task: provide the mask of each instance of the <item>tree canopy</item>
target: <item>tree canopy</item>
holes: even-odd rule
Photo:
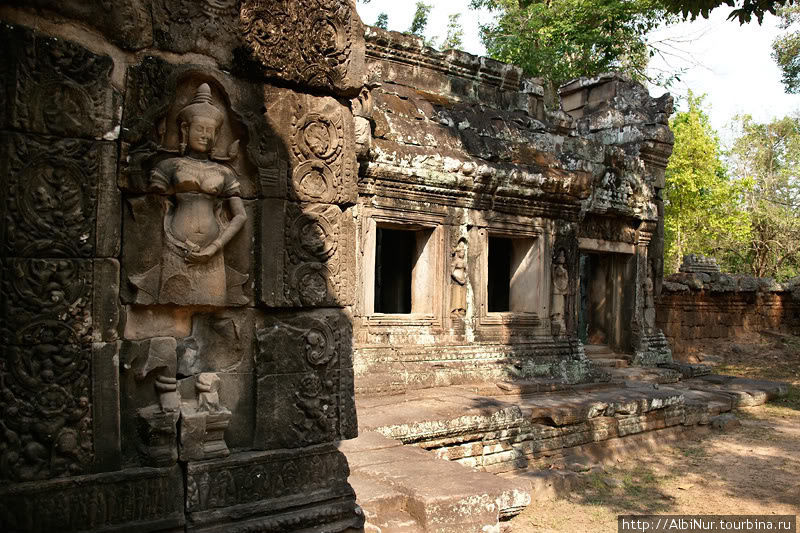
[[[622,71],[636,79],[645,79],[645,70],[651,53],[645,36],[665,20],[666,11],[659,0],[553,0],[549,2],[521,2],[517,0],[471,0],[472,8],[485,8],[497,14],[495,21],[481,26],[482,39],[489,55],[494,58],[520,66],[527,74],[546,78],[557,84],[579,76],[590,76],[609,71]]]
[[[703,109],[703,97],[690,93],[688,97],[688,110],[676,114],[669,122],[675,137],[674,149],[666,170],[666,185],[664,190],[665,212],[665,270],[673,272],[677,270],[683,256],[688,253],[699,253],[716,256],[726,268],[727,251],[742,246],[747,240],[749,232],[748,220],[741,207],[741,184],[731,181],[722,159],[722,152],[718,138],[710,125],[708,116]]]
[[[707,19],[711,11],[723,5],[734,8],[728,16],[729,20],[737,19],[742,24],[750,22],[754,16],[761,24],[766,13],[775,14],[782,6],[795,4],[795,0],[661,0],[668,11],[693,20],[699,16]]]
[[[746,270],[757,276],[773,276],[783,280],[800,274],[800,187],[800,116],[790,116],[764,123],[758,122],[748,115],[737,117],[739,133],[730,153],[731,168],[738,181],[745,185],[743,200],[750,226],[750,238],[746,247],[738,251],[738,255]]]

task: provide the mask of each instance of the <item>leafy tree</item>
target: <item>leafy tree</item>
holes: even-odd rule
[[[672,272],[677,270],[683,256],[688,253],[699,253],[716,256],[724,268],[731,269],[730,251],[742,247],[747,241],[749,232],[747,217],[740,205],[742,184],[730,180],[722,161],[719,141],[702,106],[703,97],[688,93],[688,111],[677,113],[669,122],[675,137],[674,149],[666,170],[666,185],[664,190],[665,210],[665,270]]]
[[[429,14],[432,6],[421,1],[416,2],[416,10],[410,27],[409,32],[420,37],[424,38],[424,34],[428,21]]]
[[[481,26],[482,39],[490,57],[521,66],[528,75],[544,77],[557,84],[578,76],[590,76],[609,71],[621,71],[637,79],[644,79],[648,58],[656,52],[648,47],[647,34],[666,20],[666,12],[660,0],[552,0],[546,3],[516,0],[471,0],[472,8],[485,8],[497,14],[495,22]]]
[[[766,13],[776,14],[780,7],[794,4],[796,0],[742,0],[740,4],[739,0],[662,0],[669,12],[676,14],[682,14],[684,18],[696,19],[698,15],[708,19],[710,11],[724,5],[734,8],[728,16],[729,20],[739,19],[740,24],[749,23],[754,15],[761,24]]]
[[[800,93],[800,5],[783,8],[778,12],[781,19],[780,25],[785,32],[772,42],[772,56],[782,71],[782,79],[786,92],[793,94]]]
[[[734,142],[730,155],[732,169],[739,180],[747,185],[744,197],[751,229],[749,243],[740,255],[749,272],[758,276],[771,276],[781,279],[787,279],[800,274],[800,177],[800,116],[785,117],[766,123],[759,123],[748,115],[737,117],[740,134]]]
[[[388,29],[388,14],[384,12],[381,12],[378,16],[374,26],[386,30]]]
[[[459,19],[461,15],[460,13],[450,14],[449,17],[446,36],[442,44],[441,49],[445,50],[450,49],[458,49],[462,46],[463,38],[463,30]]]

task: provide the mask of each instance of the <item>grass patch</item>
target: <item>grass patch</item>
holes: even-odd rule
[[[768,409],[789,409],[795,411],[800,411],[800,386],[794,385],[789,385],[787,396],[772,401],[765,405]]]

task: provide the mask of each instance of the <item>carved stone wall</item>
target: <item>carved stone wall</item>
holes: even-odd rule
[[[364,523],[348,478],[347,460],[332,443],[356,436],[351,310],[354,301],[357,177],[355,122],[348,98],[357,96],[363,83],[363,32],[351,0],[300,2],[218,1],[132,1],[113,6],[105,2],[9,2],[0,8],[5,53],[0,63],[0,430],[0,530],[18,532],[73,531],[344,531]]]

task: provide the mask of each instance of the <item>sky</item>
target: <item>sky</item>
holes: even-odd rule
[[[651,36],[653,40],[672,39],[682,50],[677,57],[668,57],[668,65],[660,58],[655,58],[650,64],[655,68],[687,69],[680,79],[669,91],[676,97],[679,110],[689,88],[696,94],[706,94],[705,102],[712,124],[724,142],[731,141],[730,125],[735,115],[749,113],[757,120],[766,121],[800,111],[800,95],[789,95],[784,93],[779,69],[770,56],[772,40],[779,34],[778,18],[766,15],[762,26],[755,22],[742,26],[735,22],[726,20],[728,9],[724,7],[712,12],[709,19],[700,19],[667,28]],[[437,43],[443,39],[449,14],[462,13],[461,20],[464,32],[462,50],[482,56],[486,53],[478,34],[478,25],[493,20],[489,11],[475,11],[468,8],[469,0],[426,0],[433,5],[429,18],[427,37],[438,35]],[[416,1],[370,0],[367,4],[357,3],[357,11],[365,23],[374,24],[380,12],[387,12],[389,30],[405,31],[410,27]],[[665,92],[664,88],[650,87],[651,94],[658,97]]]

